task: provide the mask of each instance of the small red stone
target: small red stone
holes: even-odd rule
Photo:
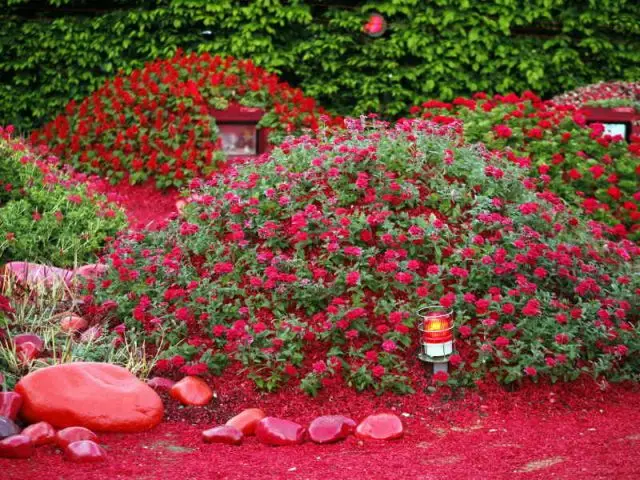
[[[213,396],[213,392],[206,382],[198,377],[192,376],[187,376],[171,387],[170,392],[171,396],[185,405],[203,406],[208,404],[211,400]]]
[[[23,364],[25,364],[39,357],[39,352],[37,348],[34,344],[29,342],[26,342],[17,347],[16,348],[16,354]]]
[[[85,440],[89,440],[93,442],[97,441],[98,437],[95,433],[88,429],[83,427],[69,427],[59,431],[56,436],[56,442],[59,447],[63,449],[67,447],[70,444],[79,441]]]
[[[206,430],[202,432],[202,437],[205,443],[222,443],[232,445],[241,445],[243,438],[243,433],[234,427],[225,425],[223,426],[219,426]]]
[[[61,330],[68,333],[72,333],[79,332],[86,329],[89,323],[83,318],[75,315],[68,315],[61,319],[60,326]]]
[[[25,334],[20,334],[13,337],[13,342],[17,349],[19,347],[25,343],[32,343],[40,354],[44,349],[44,341],[39,335],[30,333],[23,333]]]
[[[65,450],[65,458],[66,460],[78,463],[86,463],[101,462],[106,460],[106,453],[103,448],[93,441],[89,440],[81,440],[70,443]]]
[[[15,420],[20,409],[22,405],[22,396],[15,392],[0,392],[0,416]]]
[[[250,408],[245,410],[233,417],[226,422],[226,425],[234,427],[243,433],[244,436],[250,436],[255,434],[255,430],[257,425],[266,415],[262,409],[256,408]]]
[[[399,417],[393,414],[382,413],[368,416],[357,426],[356,432],[356,436],[361,439],[386,440],[396,439],[402,437],[404,431],[402,423]]]
[[[266,417],[258,423],[255,433],[259,441],[267,445],[277,446],[281,446],[301,444],[304,440],[306,429],[297,423],[288,420],[272,417]]]
[[[147,384],[151,387],[157,390],[170,390],[174,386],[176,382],[167,378],[161,377],[155,377],[147,381]]]
[[[20,428],[10,419],[6,417],[0,416],[0,440],[9,437],[16,435],[20,433]]]
[[[30,438],[25,435],[15,435],[0,441],[0,457],[7,458],[29,458],[34,452],[34,447]]]
[[[20,433],[29,437],[30,437],[34,446],[38,446],[56,443],[57,438],[55,429],[47,422],[38,422],[27,427]]]
[[[313,442],[321,444],[336,442],[345,438],[355,430],[356,426],[355,421],[347,417],[339,415],[320,416],[313,420],[308,429],[310,438]]]

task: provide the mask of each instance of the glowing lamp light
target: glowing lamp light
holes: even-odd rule
[[[378,14],[371,14],[368,21],[364,26],[363,29],[365,33],[372,37],[379,37],[383,35],[386,30],[386,23],[385,18]]]
[[[419,327],[421,334],[421,349],[418,356],[421,361],[434,364],[434,372],[448,370],[448,360],[453,352],[453,315],[451,311],[444,311],[438,306],[427,306],[418,310],[418,315],[421,317],[422,321]]]

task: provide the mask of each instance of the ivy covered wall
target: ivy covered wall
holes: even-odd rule
[[[340,1],[264,0],[242,1],[220,0],[100,0],[0,0],[0,124],[13,124],[26,131],[52,118],[71,98],[80,99],[121,69],[128,73],[149,60],[172,55],[177,48],[250,58],[312,96],[328,109],[345,115],[376,111],[390,117],[405,114],[410,106],[430,98],[448,99],[476,91],[499,92],[533,90],[545,96],[601,80],[636,80],[640,78],[640,2],[634,0],[399,0]],[[380,38],[370,38],[361,29],[372,12],[380,13],[387,19],[387,30]]]

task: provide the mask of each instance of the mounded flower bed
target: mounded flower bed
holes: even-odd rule
[[[631,135],[631,144],[627,144],[624,139],[603,134],[603,126],[597,124],[587,125],[585,117],[577,107],[542,100],[529,92],[520,97],[513,95],[488,97],[479,93],[472,99],[459,98],[450,103],[430,101],[412,109],[413,114],[444,124],[458,120],[464,124],[464,139],[469,142],[484,142],[489,148],[504,150],[511,160],[529,169],[529,173],[545,182],[548,188],[573,205],[580,206],[590,217],[610,224],[617,235],[640,239],[640,191],[638,187],[640,179],[640,138]]]
[[[12,261],[32,261],[64,267],[94,261],[98,253],[104,246],[106,239],[113,236],[126,225],[124,213],[115,205],[107,202],[103,196],[95,194],[91,187],[93,180],[68,168],[62,168],[58,159],[50,155],[40,155],[36,150],[32,150],[19,140],[11,137],[12,127],[0,128],[0,265]]]
[[[71,101],[63,112],[51,122],[31,135],[32,143],[49,145],[54,153],[84,172],[96,173],[117,181],[128,177],[131,183],[141,183],[150,177],[154,178],[158,187],[181,186],[189,179],[210,174],[225,160],[221,148],[221,141],[211,109],[224,110],[231,103],[260,108],[266,112],[257,127],[271,129],[270,141],[277,143],[288,134],[317,129],[323,109],[316,107],[315,101],[247,60],[193,53],[186,55],[179,51],[173,58],[151,62],[128,76],[117,76],[79,103]]]
[[[547,176],[527,176],[529,162],[514,162],[512,154],[463,143],[461,122],[402,121],[394,128],[365,119],[348,121],[348,129],[330,137],[288,139],[267,158],[226,171],[204,182],[193,181],[191,203],[161,231],[129,233],[118,240],[103,260],[111,266],[105,279],[87,285],[85,304],[89,315],[108,320],[120,336],[168,346],[157,366],[158,373],[176,370],[192,376],[220,372],[231,363],[244,366],[259,388],[271,390],[294,381],[312,395],[326,382],[341,378],[355,389],[411,391],[412,379],[407,376],[407,360],[417,353],[416,311],[421,305],[436,304],[455,310],[457,354],[451,359],[454,375],[435,378],[454,386],[488,373],[507,383],[542,376],[569,381],[583,373],[617,380],[637,378],[640,343],[637,330],[639,281],[631,266],[640,251],[633,242],[612,240],[607,227],[574,214],[558,196],[548,191]]]

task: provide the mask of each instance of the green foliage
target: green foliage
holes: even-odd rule
[[[500,93],[533,89],[545,96],[603,79],[637,79],[640,73],[640,5],[637,1],[531,0],[474,1],[466,0],[392,0],[335,2],[262,0],[241,3],[230,0],[203,2],[199,0],[114,1],[92,8],[92,1],[50,0],[47,7],[25,0],[4,0],[0,38],[0,123],[11,123],[22,129],[31,129],[54,117],[71,98],[79,100],[121,69],[128,73],[152,59],[170,57],[178,48],[253,59],[255,63],[279,75],[337,113],[359,114],[374,111],[390,116],[405,114],[406,106],[432,98],[450,99],[455,96],[481,90]],[[361,30],[373,10],[383,14],[389,27],[381,38],[369,38]]]
[[[103,246],[107,237],[115,235],[126,224],[123,212],[103,203],[103,199],[89,195],[85,186],[72,183],[52,165],[24,150],[16,149],[17,143],[0,137],[0,265],[14,260],[33,261],[65,267],[84,262],[90,263]]]

